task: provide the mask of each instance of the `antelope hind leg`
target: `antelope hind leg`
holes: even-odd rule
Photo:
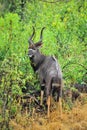
[[[62,101],[60,96],[59,98],[59,110],[60,116],[62,119]]]
[[[43,98],[44,92],[45,91],[41,90],[41,98],[40,103],[41,107],[43,103]]]
[[[50,115],[50,106],[51,102],[51,98],[50,95],[47,99],[47,108],[48,106],[47,111],[47,116],[49,119]]]

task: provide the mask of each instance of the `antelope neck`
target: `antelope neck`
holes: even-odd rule
[[[45,56],[43,55],[41,55],[41,58],[38,64],[36,65],[35,66],[35,70],[38,71],[39,67],[42,65],[45,60]]]

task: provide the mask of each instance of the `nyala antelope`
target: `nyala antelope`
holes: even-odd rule
[[[61,112],[62,114],[62,106],[61,102],[62,90],[62,72],[60,66],[57,61],[55,57],[53,56],[46,56],[42,54],[41,53],[39,50],[42,45],[43,45],[42,38],[43,31],[45,28],[44,26],[41,30],[40,36],[40,40],[38,42],[34,43],[35,42],[31,39],[34,37],[35,32],[35,28],[33,26],[33,32],[28,41],[29,43],[29,49],[28,54],[31,62],[31,66],[32,66],[34,71],[38,73],[40,81],[41,89],[41,98],[40,105],[42,105],[43,101],[43,97],[44,91],[46,96],[47,110],[47,114],[49,118],[50,114],[50,110],[51,100],[51,95],[53,95],[54,91],[55,90],[57,94],[57,100],[59,103],[60,114]]]

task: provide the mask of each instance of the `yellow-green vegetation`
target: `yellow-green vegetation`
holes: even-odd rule
[[[44,30],[43,39],[43,45],[41,49],[41,52],[46,55],[55,55],[59,62],[61,66],[63,72],[63,76],[65,84],[69,85],[72,83],[83,83],[83,82],[87,83],[87,1],[85,0],[30,0],[0,0],[0,113],[2,113],[0,116],[0,122],[3,128],[3,130],[7,128],[10,129],[9,124],[10,118],[11,120],[11,115],[15,115],[17,113],[18,109],[19,106],[16,106],[16,98],[18,95],[22,95],[21,89],[26,87],[26,83],[28,82],[32,84],[35,88],[37,91],[39,88],[39,82],[30,65],[30,63],[27,53],[28,55],[28,39],[32,32],[32,26],[34,26],[36,30],[36,36],[34,40],[34,41],[38,41],[39,40],[40,32],[42,27],[44,26],[47,28]]]

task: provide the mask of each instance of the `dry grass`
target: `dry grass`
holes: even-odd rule
[[[12,119],[10,123],[11,125],[14,129],[15,130],[87,130],[87,103],[82,104],[81,105],[78,101],[75,105],[72,110],[67,112],[63,111],[62,119],[59,119],[61,118],[57,115],[59,115],[57,110],[53,112],[51,112],[51,115],[49,120],[47,119],[45,115],[38,115],[34,117],[28,118],[30,117],[22,116],[21,114],[17,115],[17,116],[13,121]]]

